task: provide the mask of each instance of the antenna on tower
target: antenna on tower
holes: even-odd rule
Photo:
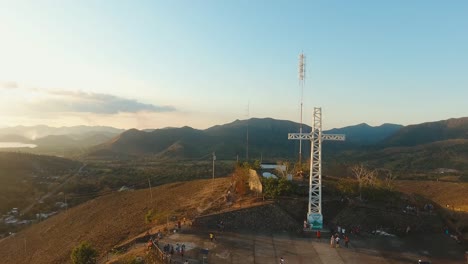
[[[246,143],[246,162],[250,161],[249,160],[249,126],[250,110],[250,101],[248,101],[247,112],[247,126]]]
[[[305,69],[306,65],[305,62],[305,58],[306,58],[303,52],[301,52],[300,56],[299,54],[298,74],[301,90],[300,111],[300,133],[302,133],[303,123],[303,98],[305,82]],[[300,138],[299,147],[299,165],[301,169],[302,167],[302,141]]]

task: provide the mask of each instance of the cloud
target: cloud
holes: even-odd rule
[[[10,82],[0,81],[0,89],[14,89],[18,88],[18,84],[15,82]]]
[[[147,104],[136,101],[136,100],[124,98],[108,94],[78,92],[62,91],[47,91],[47,97],[39,101],[33,103],[30,107],[34,110],[44,112],[72,112],[85,113],[108,114],[126,113],[149,112],[171,112],[177,110],[172,106],[160,106],[152,104]]]

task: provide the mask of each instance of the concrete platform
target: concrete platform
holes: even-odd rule
[[[431,260],[433,264],[440,263],[448,264],[463,263],[464,251],[459,245],[455,245],[450,239],[441,242],[452,243],[454,249],[452,253],[448,252],[446,256],[427,250],[411,249],[406,243],[399,238],[391,237],[378,237],[372,236],[351,238],[350,247],[331,248],[329,244],[329,237],[323,237],[320,241],[313,236],[306,238],[286,233],[272,234],[230,233],[217,233],[217,241],[210,242],[207,234],[187,234],[181,233],[172,235],[165,239],[160,243],[183,244],[190,244],[192,249],[186,251],[185,257],[193,264],[202,262],[202,256],[199,250],[203,248],[208,249],[209,253],[204,263],[259,264],[268,264],[279,263],[280,257],[284,257],[286,264],[360,264],[364,263],[375,264],[412,263],[417,263],[418,259]],[[174,256],[175,263],[184,263],[180,256]]]

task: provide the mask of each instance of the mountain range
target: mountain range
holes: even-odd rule
[[[37,144],[37,148],[26,151],[66,156],[74,155],[86,159],[132,159],[146,157],[175,160],[180,159],[195,160],[210,159],[214,151],[218,159],[260,160],[274,162],[278,160],[297,160],[299,150],[299,141],[287,139],[287,133],[298,133],[300,124],[291,121],[268,118],[252,118],[247,120],[236,120],[230,123],[215,126],[202,130],[187,127],[139,130],[133,129],[125,131],[108,127],[78,127],[53,129],[42,126],[36,127],[17,127],[13,129],[0,129],[0,141],[18,141]],[[329,134],[346,134],[346,142],[323,141],[323,154],[326,160],[353,163],[357,162],[403,170],[408,169],[424,170],[445,167],[464,171],[468,169],[468,117],[463,117],[406,126],[394,124],[385,124],[374,127],[364,123],[323,132]],[[24,135],[33,130],[47,136],[33,140],[24,139]],[[310,157],[310,142],[305,140],[302,144],[302,157]],[[302,130],[306,133],[311,132],[311,126],[304,125]],[[15,130],[19,134],[11,134]]]
[[[196,159],[215,152],[220,159],[234,159],[238,157],[245,159],[247,155],[254,159],[268,159],[294,157],[298,151],[299,142],[288,140],[288,133],[297,133],[299,129],[299,124],[291,121],[268,118],[252,118],[248,120],[237,120],[227,124],[214,126],[204,130],[193,129],[189,127],[157,129],[149,132],[133,129],[125,131],[110,141],[92,148],[88,155],[93,156],[103,156],[124,157],[146,155],[155,155],[160,157]],[[372,127],[366,124],[325,131],[325,133],[345,133],[349,142],[345,146],[374,144],[401,129],[401,125],[386,124],[378,127]],[[308,142],[303,142],[303,155],[308,155],[310,147]],[[312,127],[304,125],[303,132],[310,132]],[[333,144],[341,144],[334,141]]]

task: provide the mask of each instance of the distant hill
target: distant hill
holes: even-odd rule
[[[352,143],[358,145],[370,145],[378,143],[383,140],[393,135],[403,127],[402,125],[394,124],[383,124],[379,126],[374,127],[364,123],[358,124],[358,125],[332,129],[326,132],[332,134],[346,134],[347,143]]]
[[[126,131],[110,141],[95,147],[89,155],[100,155],[104,154],[109,155],[123,156],[130,155],[134,156],[145,155],[156,155],[168,158],[183,158],[196,159],[215,151],[218,158],[223,159],[235,159],[237,155],[245,159],[247,143],[247,126],[249,133],[249,155],[255,158],[260,158],[261,154],[265,157],[273,157],[293,155],[295,142],[291,142],[287,140],[287,134],[298,130],[298,124],[288,121],[269,119],[271,118],[261,119],[254,118],[249,120],[237,120],[231,123],[212,127],[205,130],[199,130],[188,127],[156,129],[150,132],[141,131],[134,129]]]
[[[451,119],[414,125],[405,126],[392,135],[376,144],[367,146],[363,148],[357,148],[338,153],[332,153],[335,159],[351,163],[365,163],[375,167],[386,167],[396,171],[415,171],[426,172],[441,168],[455,169],[463,173],[468,172],[468,117],[463,118]]]
[[[32,140],[23,136],[19,135],[16,135],[7,134],[3,135],[0,135],[0,142],[17,142],[26,143],[30,143]]]
[[[199,130],[188,127],[156,129],[148,132],[133,129],[126,131],[108,142],[94,147],[87,155],[91,157],[133,157],[143,155],[155,155],[166,158],[180,158],[195,159],[216,152],[217,157],[223,159],[234,159],[238,156],[244,160],[247,154],[247,132],[248,136],[249,159],[264,159],[289,158],[296,157],[299,149],[299,142],[288,140],[287,133],[297,133],[299,129],[299,124],[291,121],[268,118],[252,118],[248,120],[237,120],[227,124],[214,126],[204,130]],[[374,143],[390,135],[402,126],[387,124],[377,127],[373,127],[363,124],[359,125],[324,132],[327,133],[345,133],[349,141],[356,145],[364,145]],[[309,142],[303,142],[303,156],[310,154],[310,146]],[[306,133],[311,131],[311,126],[304,125],[302,130]],[[328,145],[334,145],[347,144],[342,142],[327,142]]]
[[[68,135],[72,134],[76,135],[88,133],[92,132],[93,133],[99,132],[104,133],[118,134],[124,131],[123,129],[119,129],[111,127],[101,126],[82,126],[60,127],[51,127],[44,125],[38,125],[36,126],[18,126],[12,127],[0,128],[0,136],[8,135],[12,135],[21,136],[33,140],[47,136],[52,135]]]
[[[13,150],[38,154],[54,155],[61,156],[74,156],[82,153],[92,146],[100,144],[109,140],[125,130],[109,127],[97,126],[85,126],[63,127],[57,128],[40,125],[41,126],[20,126],[0,129],[0,142],[17,142],[35,144],[37,148],[5,149],[0,149],[0,151],[11,151]]]
[[[451,119],[433,122],[429,122],[415,125],[411,125],[404,127],[396,133],[382,142],[382,145],[387,146],[414,146],[439,141],[454,139],[468,139],[468,117],[464,117],[462,118],[453,118]]]

